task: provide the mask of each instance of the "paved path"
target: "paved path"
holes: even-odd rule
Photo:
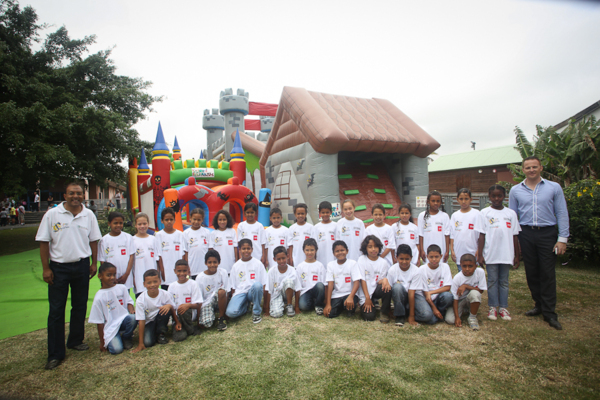
[[[0,230],[6,230],[11,229],[9,230],[22,228],[29,227],[35,227],[39,226],[39,223],[34,223],[36,224],[14,225],[0,226]]]

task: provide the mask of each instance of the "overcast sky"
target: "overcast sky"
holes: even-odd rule
[[[469,151],[471,139],[479,149],[514,144],[514,127],[518,124],[531,138],[536,124],[547,126],[559,123],[600,99],[599,3],[572,1],[325,1],[227,1],[51,0],[21,0],[21,6],[30,5],[38,12],[39,21],[55,25],[46,34],[65,24],[72,38],[95,34],[98,42],[91,48],[93,52],[114,47],[112,58],[120,74],[152,81],[151,95],[164,95],[164,101],[154,105],[155,111],[136,126],[143,140],[154,141],[159,120],[170,146],[176,134],[185,159],[196,157],[206,145],[206,135],[200,124],[204,109],[218,108],[220,90],[242,88],[249,92],[251,101],[278,103],[283,86],[302,87],[313,91],[359,97],[388,99],[440,142],[439,155]]]

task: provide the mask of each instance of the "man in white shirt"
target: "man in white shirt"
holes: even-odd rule
[[[93,213],[82,205],[84,193],[82,184],[73,181],[66,186],[65,197],[66,201],[45,213],[36,236],[36,241],[40,242],[40,255],[43,268],[43,280],[48,283],[49,312],[48,323],[48,360],[45,369],[55,369],[62,361],[66,354],[64,335],[65,309],[70,286],[71,290],[71,311],[70,330],[66,348],[82,351],[90,347],[83,342],[84,336],[84,328],[89,290],[89,281],[97,272],[97,248],[101,235],[96,218]]]

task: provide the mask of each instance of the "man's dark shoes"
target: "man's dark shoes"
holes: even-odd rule
[[[542,313],[541,309],[537,307],[535,307],[530,310],[526,312],[525,313],[526,316],[531,317],[539,315]]]
[[[561,330],[563,329],[561,324],[560,324],[558,320],[554,319],[548,319],[544,318],[544,319],[550,326],[551,327],[557,330]]]
[[[84,343],[81,343],[81,344],[71,347],[68,348],[70,349],[80,351],[85,351],[89,349],[89,348],[88,344]]]
[[[52,370],[59,366],[62,362],[62,360],[56,359],[51,359],[53,360],[49,360],[45,366],[45,369],[48,370]]]

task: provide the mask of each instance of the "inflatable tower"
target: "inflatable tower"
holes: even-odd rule
[[[224,145],[224,155],[226,160],[228,160],[233,148],[232,134],[237,131],[241,133],[245,133],[244,118],[249,112],[249,94],[242,89],[237,89],[237,95],[233,95],[232,89],[228,88],[221,92],[219,103],[220,112],[224,117],[225,126]],[[209,158],[214,158],[214,156]]]

